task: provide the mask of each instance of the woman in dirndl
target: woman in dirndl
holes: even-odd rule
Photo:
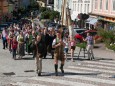
[[[18,51],[19,59],[20,59],[25,55],[24,42],[24,37],[23,32],[20,32],[20,33],[17,39],[18,39]]]

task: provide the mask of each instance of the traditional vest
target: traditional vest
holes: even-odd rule
[[[59,56],[62,52],[63,54],[64,46],[62,45],[55,48],[55,53],[59,54]],[[56,44],[60,43],[59,42],[59,39],[56,38]]]
[[[20,42],[24,42],[24,37],[20,35],[19,36],[18,42],[19,41]]]

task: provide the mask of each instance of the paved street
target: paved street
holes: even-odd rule
[[[8,50],[2,50],[2,44],[0,40],[0,59],[1,57],[0,64],[0,86],[61,86],[59,85],[64,86],[115,86],[115,56],[114,52],[106,50],[102,47],[98,49],[99,48],[95,48],[94,51],[95,56],[96,60],[92,61],[89,61],[83,58],[82,53],[79,60],[76,59],[75,62],[71,62],[70,60],[66,61],[65,66],[65,75],[63,76],[59,69],[59,76],[56,77],[54,73],[53,60],[53,58],[52,60],[49,54],[47,57],[49,59],[43,59],[43,72],[41,77],[37,76],[36,72],[35,71],[35,60],[31,58],[33,57],[31,55],[27,55],[21,60],[14,60],[13,61],[12,56]],[[79,48],[77,48],[75,53],[75,58],[78,58],[76,57],[78,54]],[[102,46],[101,44],[97,46]]]

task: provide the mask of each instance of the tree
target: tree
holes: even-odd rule
[[[80,13],[79,15],[78,13],[78,17],[80,20],[78,21],[78,25],[80,28],[84,28],[85,22],[85,20],[89,18],[89,15],[87,14]]]
[[[60,17],[60,13],[57,11],[49,10],[45,10],[47,11],[42,12],[41,17],[41,19],[46,19],[55,20],[53,19],[57,18],[59,19]]]
[[[49,8],[44,7],[40,7],[40,12],[44,12],[50,9],[47,9]]]

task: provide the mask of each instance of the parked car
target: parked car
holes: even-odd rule
[[[97,41],[101,41],[102,37],[101,37],[97,34],[97,30],[87,30],[79,34],[76,34],[75,37],[76,38],[78,42],[82,42],[84,37],[85,39],[87,35],[87,33],[89,33],[94,37],[94,41],[96,44]]]
[[[82,42],[83,40],[83,36],[81,34],[87,30],[85,29],[77,28],[73,28],[75,36],[74,37],[77,42]]]

